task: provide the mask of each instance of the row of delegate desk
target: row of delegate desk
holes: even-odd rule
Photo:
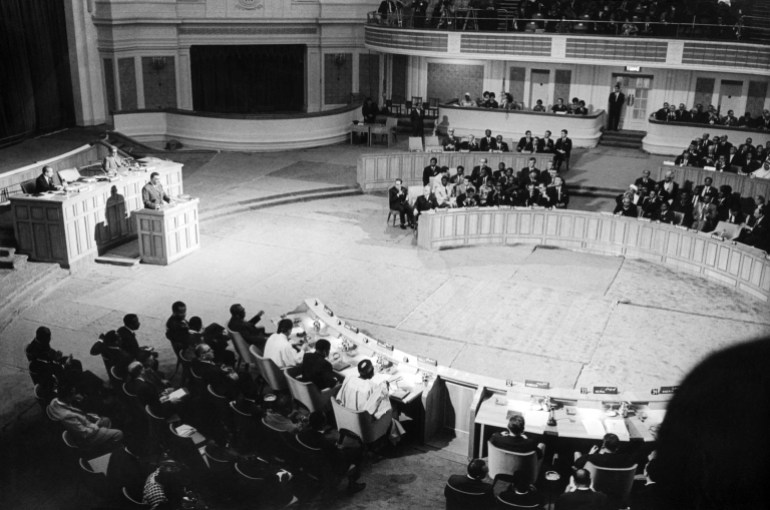
[[[115,246],[137,237],[144,262],[168,264],[198,248],[199,242],[197,199],[183,200],[159,210],[144,210],[142,190],[152,172],[158,173],[166,193],[172,197],[183,196],[182,164],[154,158],[145,158],[139,167],[123,173],[110,181],[80,182],[64,190],[40,194],[13,195],[10,199],[15,234],[19,252],[28,254],[31,259],[46,262],[55,262],[66,268],[91,260]]]
[[[437,437],[445,437],[447,433],[467,442],[467,457],[473,458],[485,455],[484,445],[492,431],[505,428],[512,412],[525,416],[528,432],[566,439],[601,439],[606,432],[615,432],[624,441],[651,442],[655,440],[655,429],[663,420],[671,388],[648,389],[641,393],[627,391],[616,394],[584,394],[579,390],[546,388],[541,381],[528,388],[528,382],[507,381],[481,374],[473,374],[441,365],[435,360],[408,353],[389,344],[363,334],[353,325],[342,319],[318,299],[308,299],[290,317],[301,322],[305,320],[325,330],[323,335],[332,342],[332,356],[338,353],[352,365],[342,372],[347,376],[358,376],[354,365],[365,356],[374,359],[376,370],[375,381],[397,381],[389,386],[394,407],[407,407],[407,413],[417,421],[418,441],[430,443]],[[556,426],[547,426],[549,411],[543,409],[545,398],[551,398]],[[633,406],[625,418],[617,414],[622,402],[628,402]],[[342,344],[355,346],[354,354],[349,354],[342,348]],[[389,367],[381,370],[379,360],[386,360]],[[313,336],[312,326],[306,327],[307,332]],[[613,390],[593,388],[595,392]],[[658,394],[651,396],[650,389]]]

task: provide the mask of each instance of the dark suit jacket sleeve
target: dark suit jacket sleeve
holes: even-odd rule
[[[50,187],[44,175],[40,175],[36,180],[36,185],[35,189],[36,193],[41,193],[43,192],[55,190],[55,188],[52,184]]]

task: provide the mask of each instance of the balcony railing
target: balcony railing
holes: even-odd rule
[[[498,32],[517,32],[533,34],[541,33],[556,34],[628,37],[654,37],[672,39],[718,40],[751,43],[770,44],[770,19],[750,16],[744,16],[733,23],[707,23],[697,22],[697,17],[688,23],[672,23],[645,21],[636,16],[624,21],[606,21],[594,20],[587,16],[576,19],[553,19],[542,17],[520,18],[504,10],[492,11],[488,10],[470,9],[466,11],[442,12],[440,16],[418,16],[410,9],[404,9],[385,15],[375,11],[368,13],[367,24],[377,26],[431,31],[432,30]]]

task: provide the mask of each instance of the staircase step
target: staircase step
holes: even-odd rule
[[[135,266],[139,264],[142,258],[135,258],[115,257],[107,255],[95,257],[95,262],[98,263],[113,265],[128,267]]]
[[[636,142],[629,142],[610,140],[601,140],[599,145],[609,147],[616,147],[636,149],[643,149],[643,144]]]
[[[69,275],[68,271],[53,263],[27,263],[25,255],[15,255],[23,258],[25,262],[22,266],[12,270],[0,270],[0,287],[3,291],[0,295],[0,331],[6,328],[9,323],[25,309],[53,290],[57,285]]]

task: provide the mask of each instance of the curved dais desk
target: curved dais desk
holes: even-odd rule
[[[644,151],[655,154],[678,156],[687,148],[693,139],[700,139],[704,133],[709,133],[712,139],[716,136],[728,136],[728,140],[736,146],[744,143],[746,138],[752,138],[754,145],[759,144],[763,145],[770,140],[770,132],[736,127],[694,123],[667,122],[650,119],[648,125],[647,134],[642,141]]]

